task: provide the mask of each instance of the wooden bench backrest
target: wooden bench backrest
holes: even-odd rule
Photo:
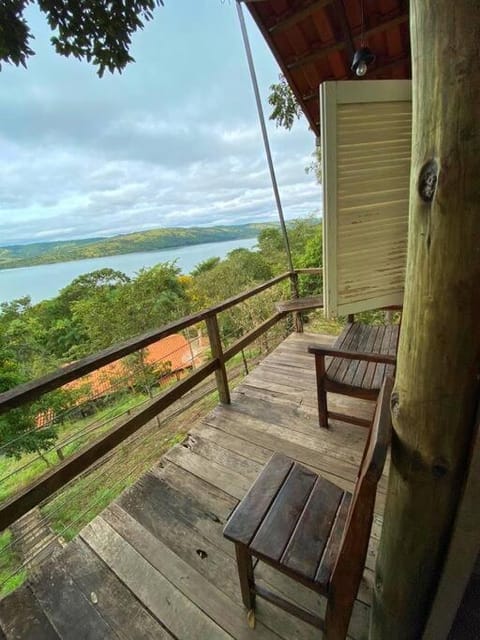
[[[383,383],[378,398],[374,417],[365,446],[363,456],[349,510],[346,521],[344,533],[331,580],[331,587],[342,592],[347,584],[356,593],[363,573],[373,517],[377,485],[382,475],[391,436],[391,425],[390,398],[393,387],[393,381],[392,377],[386,377]]]

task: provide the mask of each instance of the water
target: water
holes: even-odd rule
[[[74,261],[3,270],[0,270],[0,301],[9,301],[29,294],[34,303],[57,295],[60,290],[80,275],[102,268],[111,268],[132,276],[143,267],[151,267],[158,263],[176,260],[178,265],[183,273],[189,273],[197,264],[210,257],[217,256],[221,258],[225,257],[228,252],[240,247],[250,249],[254,247],[257,242],[256,238],[250,238],[221,242],[209,243],[142,253],[135,253]]]

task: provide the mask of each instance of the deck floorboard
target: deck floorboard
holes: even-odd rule
[[[0,624],[6,638],[104,638],[201,640],[207,639],[317,640],[318,630],[259,599],[255,632],[249,629],[241,602],[233,545],[222,536],[224,523],[274,451],[284,453],[311,468],[344,489],[352,490],[366,436],[365,429],[334,421],[328,431],[319,429],[316,410],[314,360],[306,351],[308,344],[333,341],[331,336],[292,334],[272,353],[232,392],[232,405],[219,406],[194,425],[186,441],[167,452],[157,464],[80,532],[79,536],[52,560],[47,560],[30,582],[0,603]],[[349,631],[349,640],[366,640],[373,579],[373,570],[382,523],[382,513],[386,483],[381,479],[365,572],[354,608]],[[258,561],[255,571],[258,582],[316,614],[324,612],[325,602],[318,595]],[[331,395],[332,410],[367,417],[372,416],[372,403]],[[33,603],[30,615],[18,611],[18,603]]]

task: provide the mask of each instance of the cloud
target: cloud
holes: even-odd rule
[[[233,39],[235,26],[231,23],[231,12],[212,10],[211,3],[195,9],[200,29],[189,34],[198,59],[184,60],[185,43],[175,36],[183,9],[181,3],[160,15],[157,26],[149,28],[137,38],[135,56],[138,62],[121,76],[96,78],[92,68],[73,60],[64,60],[39,46],[37,59],[26,72],[14,68],[3,71],[0,85],[0,244],[120,234],[160,226],[231,224],[276,218],[274,201],[257,119],[244,65],[238,72],[239,42]],[[272,149],[286,217],[296,217],[319,209],[321,190],[304,168],[310,163],[315,140],[303,121],[288,133],[269,123]],[[264,88],[276,79],[277,70],[266,50],[259,53],[259,74]],[[170,30],[162,26],[161,15],[170,21]],[[203,39],[207,33],[214,43]]]

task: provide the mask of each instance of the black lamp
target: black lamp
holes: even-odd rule
[[[370,49],[368,48],[365,36],[365,23],[364,0],[360,0],[361,25],[360,42],[360,47],[355,51],[351,67],[351,70],[359,77],[365,76],[368,70],[368,66],[374,62],[376,57]]]
[[[376,57],[369,48],[365,46],[361,46],[360,48],[356,50],[353,59],[351,67],[352,71],[354,71],[356,75],[360,77],[364,76],[367,72],[368,66],[374,62]]]

